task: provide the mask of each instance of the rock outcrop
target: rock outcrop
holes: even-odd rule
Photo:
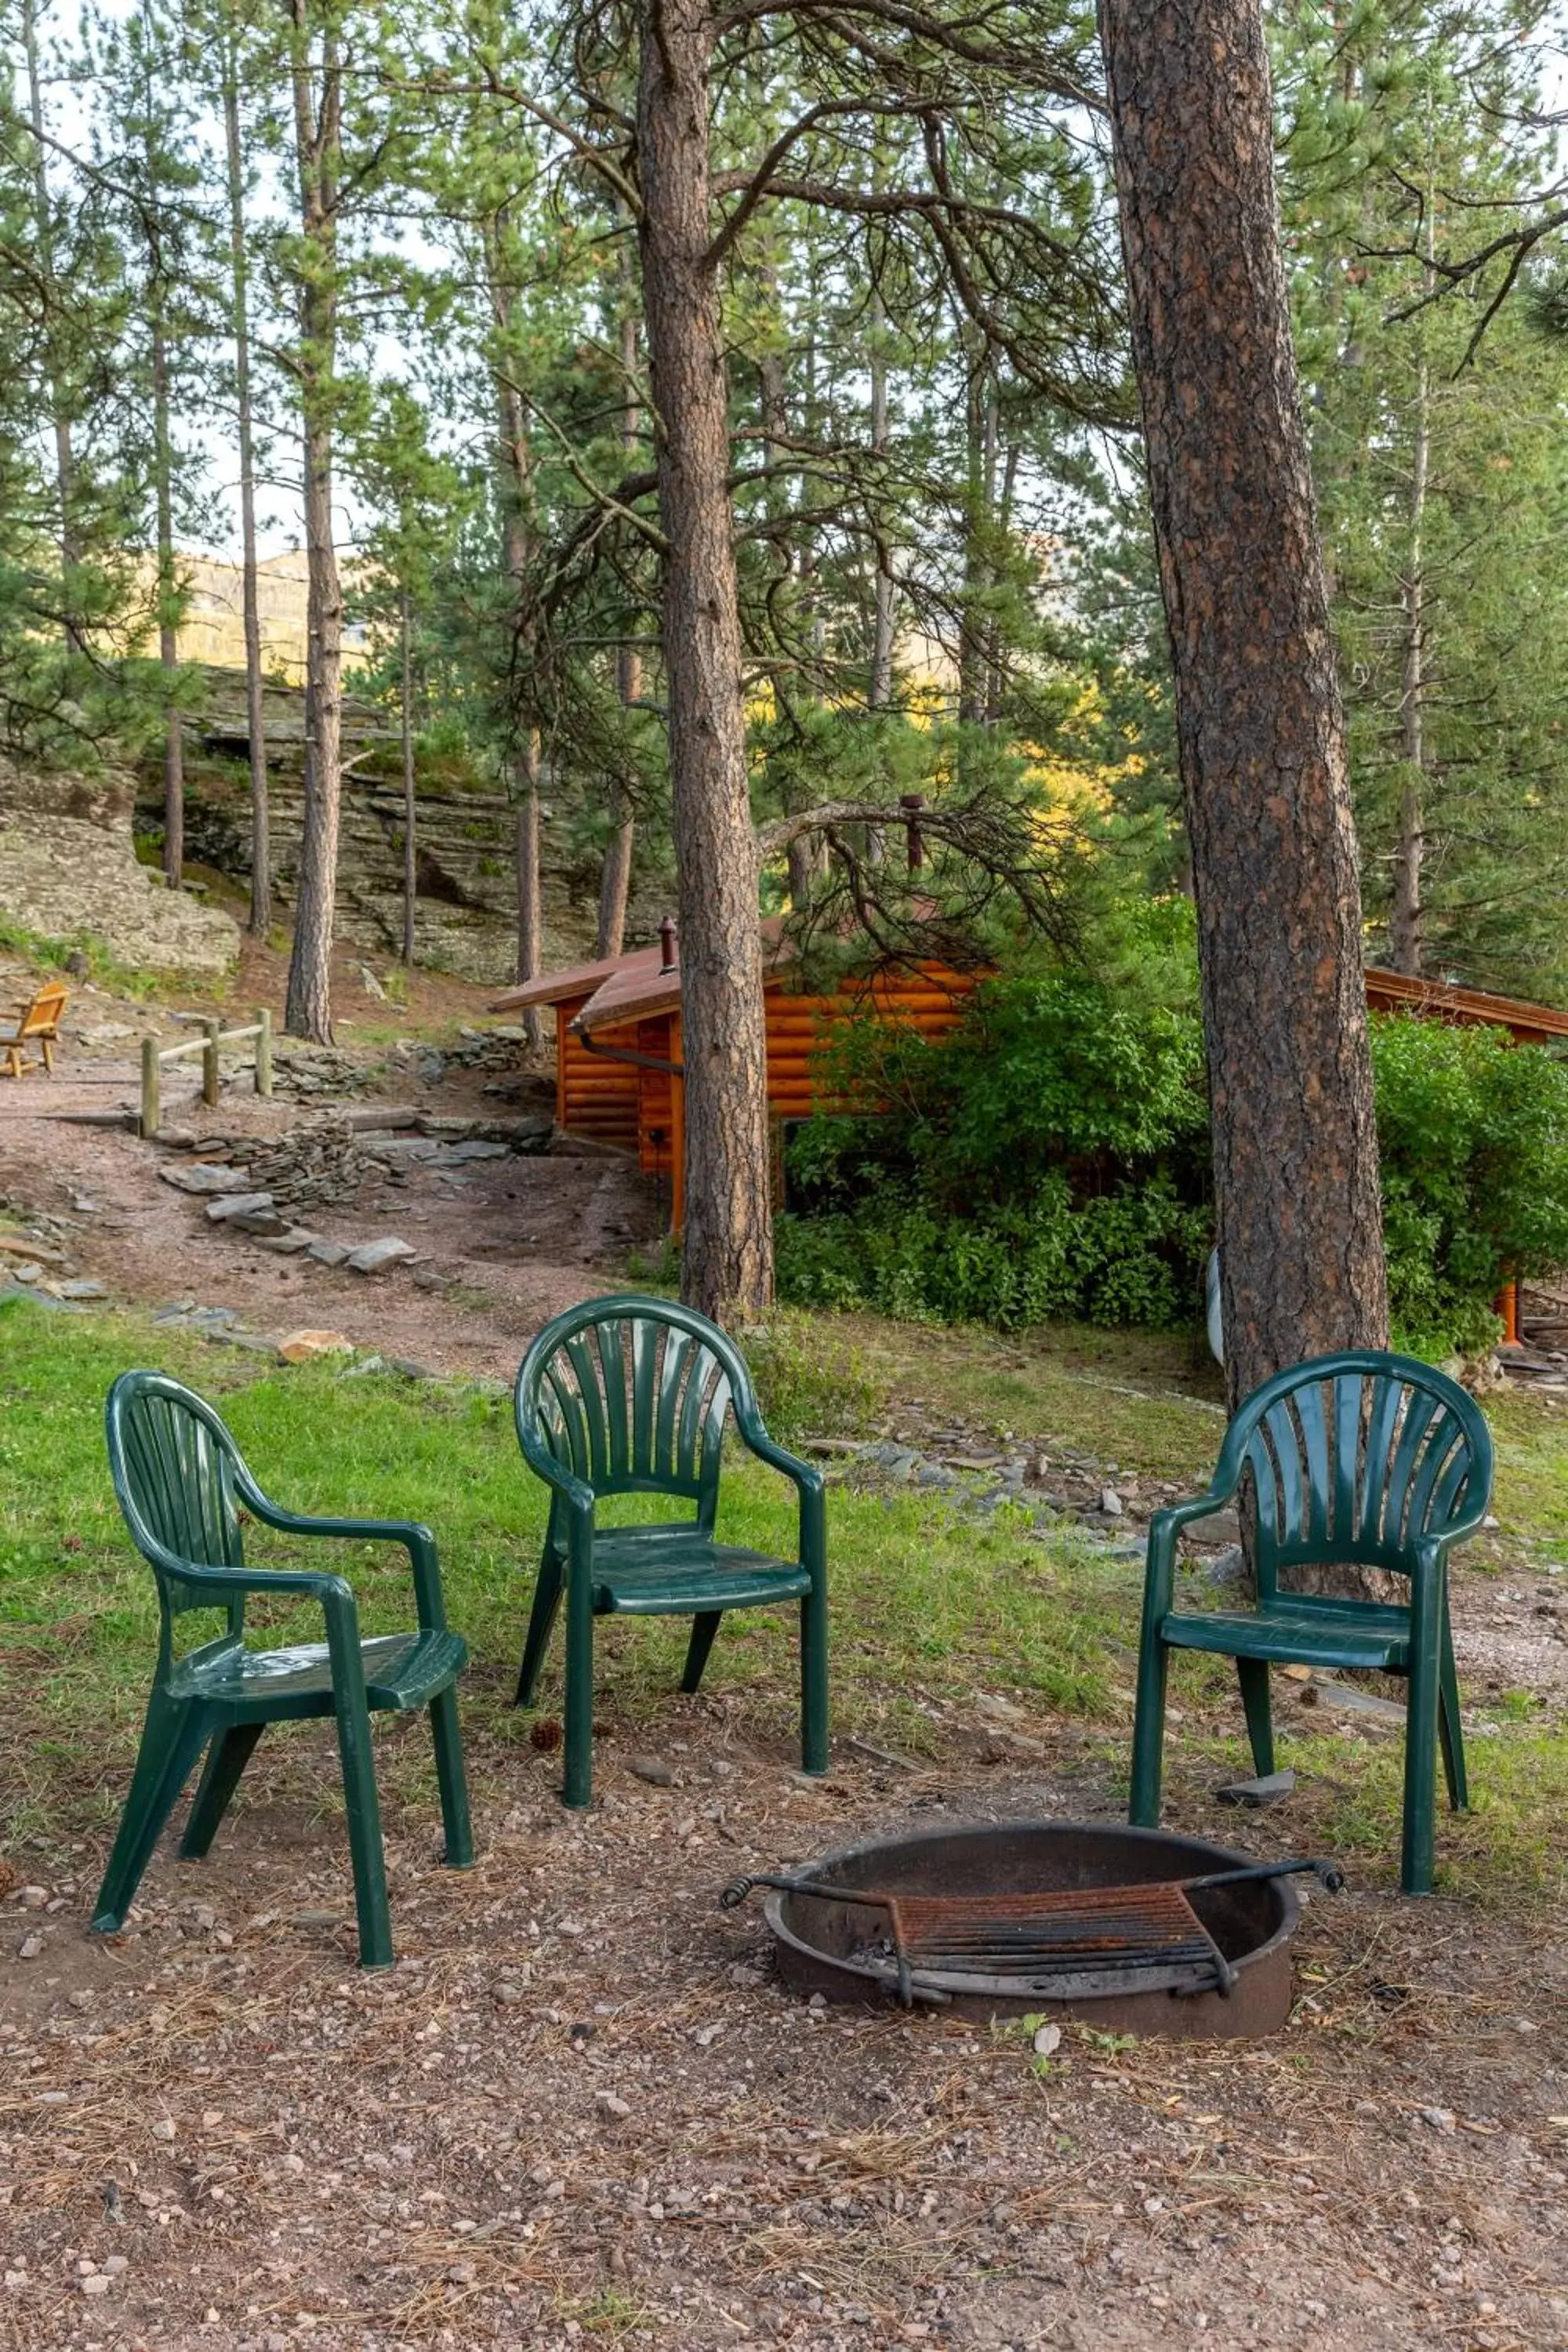
[[[232,918],[164,885],[162,875],[137,863],[132,835],[132,792],[128,780],[111,775],[96,780],[23,772],[0,761],[0,919],[63,946],[92,939],[118,961],[135,969],[214,976],[226,970],[239,952],[239,931]]]

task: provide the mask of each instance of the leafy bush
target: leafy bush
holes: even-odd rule
[[[1568,1066],[1540,1047],[1515,1048],[1500,1030],[1452,1027],[1404,1013],[1373,1021],[1373,1036],[1391,1314],[1402,1340],[1428,1353],[1484,1346],[1497,1332],[1490,1304],[1510,1278],[1549,1273],[1568,1265]]]
[[[1210,1240],[1208,1131],[1200,1027],[1193,1012],[1148,999],[1134,966],[1103,981],[1061,974],[1000,979],[979,992],[962,1026],[940,1044],[868,1021],[858,1024],[839,1055],[836,1076],[847,1113],[810,1122],[790,1147],[790,1205],[780,1233],[780,1290],[796,1303],[1016,1328],[1057,1317],[1153,1327],[1183,1324],[1197,1313],[1201,1264]],[[1429,1356],[1480,1349],[1496,1336],[1492,1302],[1508,1279],[1568,1267],[1568,1065],[1537,1047],[1515,1048],[1501,1031],[1458,1028],[1401,1013],[1372,1024],[1392,1320],[1398,1343]]]
[[[826,1343],[821,1330],[804,1317],[778,1309],[764,1325],[748,1326],[737,1335],[757,1390],[764,1419],[773,1433],[787,1444],[805,1434],[836,1435],[859,1433],[874,1421],[883,1402],[880,1390],[855,1348],[834,1341]]]
[[[941,1044],[886,1024],[858,1024],[840,1055],[836,1081],[850,1105],[877,1100],[890,1108],[811,1121],[793,1142],[790,1162],[791,1204],[809,1213],[783,1221],[778,1276],[784,1294],[801,1304],[868,1308],[915,1319],[982,1320],[1012,1328],[1066,1315],[1101,1322],[1169,1326],[1192,1316],[1210,1220],[1205,1209],[1207,1138],[1200,1031],[1194,1016],[1083,977],[1057,974],[999,980],[980,990],[962,1026]]]

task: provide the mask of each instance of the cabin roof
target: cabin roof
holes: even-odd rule
[[[488,1009],[492,1012],[510,1011],[554,1003],[577,995],[591,997],[605,980],[637,962],[658,968],[660,951],[656,946],[612,958],[598,959],[540,976],[533,982],[510,989],[489,1003]]]
[[[1370,966],[1364,974],[1368,1005],[1374,1011],[1406,1009],[1470,1025],[1489,1025],[1506,1028],[1521,1042],[1542,1042],[1568,1037],[1568,1012],[1438,981],[1413,977]]]

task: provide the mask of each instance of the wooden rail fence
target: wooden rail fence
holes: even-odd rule
[[[162,1066],[200,1053],[203,1057],[202,1101],[210,1108],[218,1104],[220,1072],[219,1058],[221,1048],[255,1040],[255,1091],[259,1097],[271,1097],[273,1089],[272,1017],[269,1008],[260,1007],[250,1024],[225,1031],[216,1018],[203,1022],[203,1034],[172,1046],[160,1047],[155,1037],[144,1037],[142,1045],[140,1131],[143,1138],[156,1137],[161,1122],[161,1075]]]

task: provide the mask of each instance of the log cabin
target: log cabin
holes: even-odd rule
[[[668,1181],[673,1231],[682,1225],[685,1186],[679,955],[672,925],[666,923],[660,945],[571,967],[507,992],[489,1007],[496,1012],[552,1008],[557,1030],[556,1121],[564,1131],[637,1153],[643,1170]],[[782,919],[763,920],[767,1095],[774,1144],[774,1181],[782,1184],[782,1139],[786,1126],[830,1106],[824,1055],[847,1022],[868,1014],[936,1039],[954,1027],[980,975],[932,962],[886,964],[843,981],[829,993],[814,993],[801,984]]]

